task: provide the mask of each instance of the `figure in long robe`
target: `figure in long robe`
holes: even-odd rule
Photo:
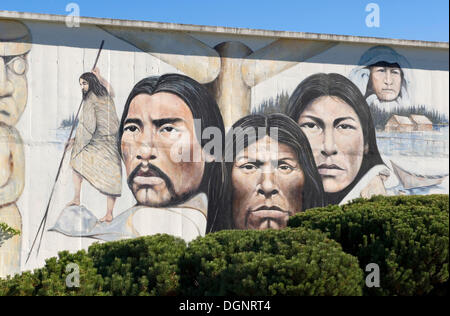
[[[110,93],[112,90],[96,69],[95,73],[85,73],[80,78],[80,84],[84,99],[75,138],[70,141],[70,145],[73,146],[71,156],[70,164],[73,170],[73,181],[75,190],[74,199],[67,205],[80,205],[81,184],[85,179],[100,192],[107,196],[107,211],[105,216],[99,221],[104,222],[111,222],[113,218],[113,211],[116,198],[121,195],[121,182],[122,181],[120,156],[117,146],[117,138],[119,123],[114,104]]]

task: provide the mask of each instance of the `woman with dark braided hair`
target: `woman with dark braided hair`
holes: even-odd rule
[[[100,192],[107,196],[107,211],[105,217],[100,220],[102,222],[111,222],[113,218],[113,211],[116,198],[121,195],[121,167],[120,156],[117,147],[117,136],[119,123],[114,104],[109,92],[112,90],[106,82],[106,86],[110,89],[105,88],[104,84],[105,80],[99,76],[99,72],[97,69],[92,73],[84,73],[80,78],[79,82],[82,89],[83,99],[83,106],[80,116],[75,138],[70,141],[70,145],[73,145],[70,164],[73,170],[74,198],[67,206],[80,205],[81,184],[84,178],[86,180]]]

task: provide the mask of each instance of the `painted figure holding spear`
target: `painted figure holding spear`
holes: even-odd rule
[[[111,222],[113,218],[113,211],[116,198],[121,195],[121,164],[117,144],[117,136],[119,124],[113,100],[114,93],[110,85],[100,75],[100,71],[96,68],[91,72],[87,72],[80,76],[79,81],[83,97],[83,104],[75,137],[69,140],[68,148],[72,147],[70,164],[73,170],[74,198],[67,206],[79,206],[82,181],[86,180],[100,192],[107,196],[107,212],[100,222]]]
[[[101,221],[111,222],[113,218],[113,210],[116,198],[121,195],[121,168],[120,157],[117,146],[117,138],[119,123],[112,98],[114,94],[110,85],[100,75],[100,71],[96,67],[105,42],[102,40],[92,71],[81,75],[79,81],[83,97],[76,114],[75,121],[79,118],[79,122],[75,138],[71,139],[76,125],[72,126],[55,178],[45,212],[34,239],[26,260],[28,262],[38,238],[39,240],[36,256],[38,256],[40,250],[52,199],[67,151],[72,147],[71,160],[70,164],[73,170],[73,179],[75,190],[74,199],[67,205],[76,206],[80,205],[81,185],[84,178],[98,190],[107,196],[107,214]]]

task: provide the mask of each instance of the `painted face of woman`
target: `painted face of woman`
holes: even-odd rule
[[[325,96],[316,99],[308,105],[299,118],[298,122],[301,128],[307,137],[310,143],[318,170],[323,182],[325,192],[330,193],[340,192],[353,182],[359,172],[363,159],[364,153],[368,150],[364,143],[364,137],[362,127],[358,116],[352,107],[337,97]]]
[[[252,229],[261,230],[270,228],[279,229],[286,227],[289,217],[302,210],[302,199],[305,177],[299,163],[298,158],[292,148],[267,136],[239,152],[233,165],[232,176],[233,198],[233,216],[235,229]]]

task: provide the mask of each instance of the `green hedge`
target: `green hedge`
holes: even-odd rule
[[[340,245],[328,239],[321,232],[302,229],[286,229],[281,231],[268,230],[264,231],[222,231],[196,240],[191,243],[180,263],[180,268],[182,272],[181,281],[181,290],[183,295],[238,295],[242,296],[295,295],[361,295],[363,275],[356,258],[343,252]]]
[[[344,251],[357,257],[363,270],[368,263],[377,263],[380,267],[381,288],[365,288],[365,295],[417,295],[446,294],[449,276],[448,268],[449,258],[449,200],[448,195],[434,195],[432,196],[415,196],[375,197],[369,200],[358,199],[352,203],[342,206],[332,206],[310,210],[290,218],[288,226],[293,227],[300,227],[320,230],[342,245]]]
[[[2,223],[0,221],[0,246],[7,240],[15,236],[20,234],[20,231],[12,228],[7,225],[8,224]]]
[[[34,273],[28,272],[0,282],[0,296],[105,296],[172,295],[177,294],[179,284],[178,261],[186,246],[184,240],[166,235],[157,235],[149,237],[101,244],[95,244],[89,248],[89,252],[80,251],[75,254],[70,254],[65,251],[60,253],[58,258],[47,259],[45,266],[41,269],[36,269]],[[79,288],[67,288],[66,279],[73,270],[66,271],[66,267],[73,262],[79,266],[80,276]]]
[[[192,242],[187,247],[183,240],[167,235],[159,235],[90,246],[89,252],[83,251],[73,254],[61,252],[58,258],[49,258],[43,268],[4,280],[0,280],[0,295],[55,295],[60,296],[97,295],[295,295],[448,295],[449,206],[448,195],[442,196],[399,197],[386,198],[376,197],[369,200],[360,199],[344,206],[331,206],[324,208],[309,210],[290,219],[289,223],[291,227],[281,231],[225,231],[207,235]],[[369,263],[378,263],[381,270],[381,288],[365,288],[363,280],[365,266]],[[80,287],[72,289],[66,287],[66,279],[72,271],[65,271],[69,263],[76,263],[80,269]]]
[[[91,257],[84,251],[80,251],[74,254],[70,254],[66,251],[59,253],[59,258],[51,258],[47,260],[45,266],[40,269],[36,269],[34,273],[26,272],[8,279],[0,281],[0,296],[92,296],[107,295],[103,291],[103,280],[94,267]],[[79,266],[80,280],[80,287],[71,289],[66,286],[66,277],[73,281],[69,274],[74,270],[65,271],[70,263],[74,263]]]
[[[187,250],[184,241],[167,235],[160,235],[104,244],[96,244],[90,247],[88,253],[81,251],[75,254],[60,253],[58,260],[54,258],[47,260],[45,267],[37,270],[33,273],[27,272],[6,281],[0,281],[0,295],[50,295],[54,296],[77,295],[212,295],[227,294],[258,295],[361,295],[362,273],[355,258],[342,252],[341,248],[337,243],[326,238],[320,232],[301,229],[287,230],[280,231],[231,231],[212,234],[192,242]],[[80,288],[68,289],[65,284],[68,274],[65,270],[68,263],[77,263],[80,268]],[[222,268],[210,270],[218,260],[228,260],[232,260]],[[213,253],[219,259],[206,263]],[[198,278],[197,274],[204,275],[209,273],[208,277]],[[220,246],[219,242],[225,242],[226,246]],[[215,245],[213,250],[209,248],[211,244]],[[220,277],[214,274],[220,271]]]
[[[178,260],[183,254],[186,248],[185,242],[181,239],[166,235],[157,235],[149,237],[102,244],[95,244],[89,248],[89,253],[99,274],[104,278],[104,290],[110,294],[124,296],[151,295],[177,295],[179,286],[179,279]]]

